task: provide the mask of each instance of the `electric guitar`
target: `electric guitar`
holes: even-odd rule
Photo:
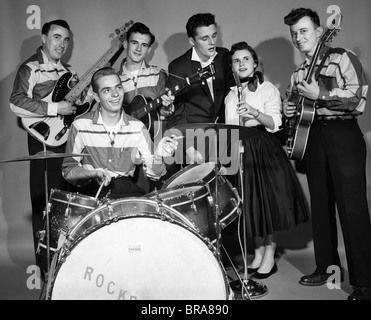
[[[286,119],[284,124],[287,137],[287,153],[290,159],[295,160],[302,160],[304,155],[311,126],[314,119],[316,109],[316,105],[315,101],[304,97],[298,94],[297,90],[293,90],[288,98],[289,101],[295,102],[296,106],[296,112],[293,117]],[[305,80],[310,83],[322,48],[326,42],[332,41],[333,37],[337,35],[341,28],[342,16],[339,12],[333,21],[333,27],[325,29],[318,43]]]
[[[140,120],[145,124],[151,135],[153,140],[162,130],[160,116],[157,111],[158,108],[162,106],[162,102],[161,95],[153,100],[147,99],[142,95],[136,95],[129,104],[123,106],[126,113]],[[215,66],[211,64],[204,68],[199,70],[191,76],[187,77],[175,86],[165,93],[166,94],[170,91],[172,95],[175,95],[188,86],[192,85],[198,81],[204,81],[209,78],[215,75]]]
[[[75,77],[71,72],[67,72],[61,76],[55,85],[52,92],[42,100],[49,102],[58,102],[64,100],[69,102],[77,107],[76,114],[64,116],[60,115],[53,117],[39,117],[21,118],[22,125],[31,135],[42,143],[49,147],[58,147],[64,144],[67,140],[70,127],[75,118],[90,111],[94,103],[87,102],[81,105],[75,104],[76,100],[80,97],[82,92],[89,86],[93,75],[97,70],[105,66],[110,60],[121,48],[127,31],[135,23],[131,20],[122,27],[115,30],[116,38],[113,45],[83,76],[78,82],[74,81]]]

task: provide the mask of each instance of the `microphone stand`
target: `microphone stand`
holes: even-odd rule
[[[220,219],[219,215],[220,215],[219,203],[218,188],[218,179],[219,175],[218,162],[218,154],[217,156],[218,150],[219,128],[216,133],[216,136],[214,140],[215,141],[214,150],[216,154],[215,164],[214,168],[215,180],[215,202],[214,206],[215,210],[215,216],[216,236],[216,246],[218,255],[220,256],[220,236],[221,232]]]
[[[247,260],[247,234],[246,236],[247,223],[246,212],[243,216],[243,229],[244,257],[243,261],[244,265],[244,275],[242,280],[238,275],[238,277],[241,283],[242,287],[242,296],[244,299],[247,295],[247,299],[251,300],[251,298],[247,288],[246,287],[248,283]],[[242,203],[244,203],[244,190],[243,167],[243,159],[242,155],[244,152],[244,148],[240,139],[239,156],[239,170],[241,182],[240,181],[241,189],[241,193]],[[238,106],[240,106],[242,99],[242,92],[243,88],[239,77],[236,72],[233,72],[233,76],[235,80],[237,87],[238,102]],[[243,117],[239,114],[239,126],[244,127]]]

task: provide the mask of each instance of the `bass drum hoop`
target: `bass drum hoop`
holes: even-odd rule
[[[53,300],[53,291],[55,282],[63,265],[76,247],[85,239],[96,231],[111,224],[122,220],[134,218],[141,218],[161,220],[176,225],[189,232],[204,244],[215,259],[224,280],[225,294],[225,300],[234,300],[234,295],[229,285],[227,274],[222,264],[216,249],[207,238],[203,238],[197,231],[192,223],[173,208],[169,206],[149,199],[141,198],[127,198],[116,200],[97,208],[77,224],[66,237],[64,240],[64,244],[59,248],[54,256],[50,270],[50,275],[47,283],[46,300]],[[91,227],[81,234],[74,236],[85,222],[96,213],[103,210],[109,206],[114,206],[123,202],[136,200],[148,204],[163,207],[167,212],[169,211],[176,215],[177,218],[180,218],[180,221],[167,216],[142,214],[137,213],[120,216]],[[52,273],[53,269],[56,271]]]

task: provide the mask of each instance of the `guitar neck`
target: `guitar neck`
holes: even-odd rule
[[[310,83],[311,81],[312,76],[315,70],[315,67],[319,57],[321,50],[323,47],[324,43],[318,43],[315,53],[313,57],[310,65],[309,68],[306,78],[305,77],[306,82]]]
[[[92,77],[95,71],[105,66],[110,60],[119,50],[122,46],[122,42],[119,40],[117,40],[116,44],[109,49],[83,76],[73,88],[69,92],[65,97],[65,100],[72,103],[78,98],[85,89],[87,87],[90,85]]]
[[[162,105],[162,101],[161,96],[153,100],[147,104],[142,108],[132,113],[132,117],[133,116],[137,118],[140,119],[154,110],[158,108]],[[187,76],[182,82],[178,84],[168,91],[169,93],[170,91],[171,95],[175,95],[186,87],[190,85],[190,80]]]
[[[311,83],[313,72],[314,74],[316,64],[320,55],[321,50],[323,47],[324,43],[322,42],[320,43],[318,43],[315,53],[313,57],[307,74],[305,78],[305,81],[309,83]],[[296,101],[296,105],[299,106],[303,103],[304,97],[296,92],[291,92],[289,100],[292,101]]]

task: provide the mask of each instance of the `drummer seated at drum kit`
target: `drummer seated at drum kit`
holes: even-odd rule
[[[145,195],[145,191],[135,184],[132,180],[137,164],[142,163],[148,178],[157,180],[166,173],[166,167],[162,157],[171,157],[178,147],[177,136],[163,137],[152,154],[153,147],[149,132],[142,122],[125,113],[122,107],[124,94],[124,90],[119,77],[113,68],[105,67],[95,72],[92,78],[92,86],[94,98],[99,102],[99,106],[94,110],[79,117],[72,124],[65,152],[83,154],[87,156],[69,157],[64,159],[62,171],[65,179],[69,182],[80,187],[78,192],[91,196],[99,196],[114,199],[128,197],[139,197]],[[172,99],[168,99],[170,104]]]

